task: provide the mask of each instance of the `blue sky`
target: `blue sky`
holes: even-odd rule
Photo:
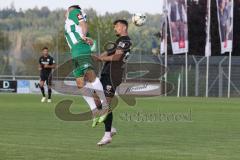
[[[33,8],[36,6],[40,7],[44,6],[48,6],[51,10],[58,8],[65,8],[73,4],[78,4],[84,8],[93,8],[98,11],[98,13],[102,14],[106,12],[106,11],[111,12],[116,12],[122,10],[126,10],[131,12],[132,13],[161,13],[162,11],[162,4],[164,0],[0,0],[0,9],[10,6],[12,2],[17,9],[21,8],[25,10],[29,8]]]

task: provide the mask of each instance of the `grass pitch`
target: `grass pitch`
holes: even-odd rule
[[[114,111],[114,125],[118,130],[118,134],[114,137],[112,143],[103,147],[97,147],[96,144],[101,138],[103,134],[103,124],[95,128],[91,128],[91,121],[79,122],[68,122],[58,119],[55,114],[55,107],[56,103],[63,99],[73,99],[75,102],[71,109],[75,113],[87,110],[86,104],[80,97],[62,96],[53,95],[53,103],[40,103],[40,95],[33,95],[0,94],[0,160],[91,160],[130,160],[134,159],[141,160],[151,159],[166,160],[238,160],[240,156],[240,99],[198,98],[186,98],[162,97],[138,99],[136,107],[129,107],[122,100]]]

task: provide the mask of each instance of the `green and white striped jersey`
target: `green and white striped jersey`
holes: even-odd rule
[[[82,29],[79,24],[79,22],[84,21],[86,21],[86,14],[85,14],[79,9],[74,9],[68,13],[67,19],[65,21],[65,36],[68,44],[70,48],[71,49],[82,41],[82,39],[81,37],[83,36]]]

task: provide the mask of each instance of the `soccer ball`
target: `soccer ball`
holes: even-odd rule
[[[132,20],[133,24],[137,26],[141,26],[145,24],[146,20],[146,15],[145,15],[141,13],[136,13],[138,14],[135,14],[132,16]]]

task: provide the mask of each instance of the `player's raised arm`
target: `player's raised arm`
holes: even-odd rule
[[[100,56],[94,55],[91,56],[96,60],[105,62],[110,61],[119,61],[121,59],[123,52],[120,50],[116,50],[114,54],[110,55],[108,55],[108,52],[103,52]]]
[[[88,26],[86,22],[87,21],[81,20],[79,21],[79,25],[82,29],[82,37],[85,41],[86,37],[88,30]]]
[[[122,56],[124,52],[121,50],[116,50],[114,54],[113,55],[109,55],[109,56],[105,54],[99,57],[100,60],[105,62],[110,61],[117,61],[121,60]]]
[[[131,44],[132,43],[128,40],[125,41],[124,39],[123,41],[121,41],[117,44],[115,45],[117,46],[114,52],[112,53],[105,52],[98,57],[99,60],[102,61],[108,62],[109,61],[118,61],[122,60],[122,59],[124,55],[127,50],[130,50]]]

